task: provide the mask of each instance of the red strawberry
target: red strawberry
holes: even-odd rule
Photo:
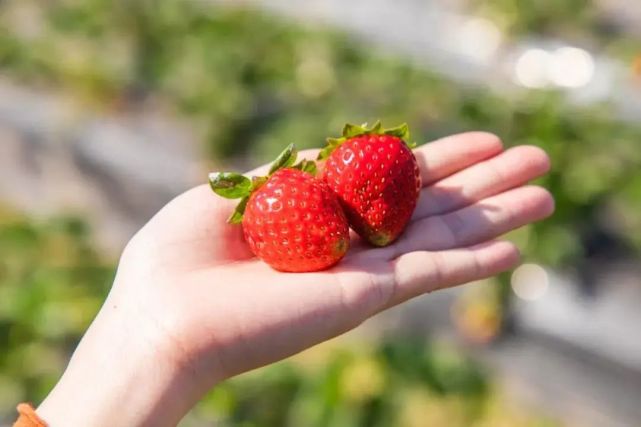
[[[295,272],[305,272],[323,270],[337,263],[345,254],[349,245],[349,230],[346,218],[336,197],[325,183],[311,174],[315,171],[315,164],[304,160],[292,167],[296,159],[296,150],[290,145],[279,157],[272,166],[267,177],[255,177],[251,180],[245,176],[229,173],[212,173],[209,178],[212,189],[218,194],[227,198],[241,198],[241,202],[229,221],[233,223],[242,222],[245,238],[254,254],[277,270]]]
[[[319,159],[327,159],[322,177],[338,196],[347,216],[350,226],[362,237],[375,246],[384,246],[390,244],[400,235],[409,221],[415,208],[421,187],[421,181],[418,165],[410,147],[405,141],[410,137],[406,123],[394,129],[382,129],[379,121],[370,130],[364,126],[346,125],[341,138],[328,140],[328,146],[320,152]]]

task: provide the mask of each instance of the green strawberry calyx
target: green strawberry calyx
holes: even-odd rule
[[[240,200],[233,213],[228,219],[229,223],[236,224],[241,223],[246,206],[251,194],[257,190],[277,171],[284,168],[293,168],[315,175],[316,173],[316,162],[304,159],[296,163],[298,153],[294,144],[290,144],[276,159],[270,166],[267,176],[255,176],[250,178],[244,175],[232,172],[214,172],[209,174],[209,183],[212,190],[219,196],[229,199],[240,199]]]
[[[361,125],[347,124],[343,127],[342,136],[337,138],[327,138],[327,146],[321,150],[316,160],[323,160],[330,156],[332,152],[347,140],[364,135],[388,135],[397,137],[403,141],[409,148],[414,148],[417,144],[408,142],[410,135],[409,128],[406,122],[393,128],[384,129],[380,121],[375,122],[373,126],[368,128],[367,122]]]

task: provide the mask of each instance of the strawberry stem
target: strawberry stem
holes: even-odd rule
[[[209,174],[209,182],[210,186],[215,193],[222,197],[230,199],[240,199],[239,203],[232,214],[228,219],[229,223],[236,224],[241,223],[246,206],[251,194],[267,182],[270,176],[280,169],[291,167],[313,175],[316,173],[316,163],[310,160],[302,159],[299,163],[295,164],[298,152],[293,144],[290,144],[278,155],[276,159],[271,165],[267,176],[254,176],[251,179],[241,174],[230,172],[215,172]]]
[[[295,163],[297,156],[297,151],[293,143],[287,146],[278,156],[269,169],[268,176],[270,176],[275,172],[280,169],[285,168],[291,166]]]

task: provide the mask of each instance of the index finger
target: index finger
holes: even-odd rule
[[[485,132],[468,132],[446,137],[421,146],[415,149],[414,153],[420,168],[423,187],[479,162],[492,157],[502,152],[503,148],[502,142],[496,135]]]

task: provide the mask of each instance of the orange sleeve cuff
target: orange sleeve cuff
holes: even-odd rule
[[[38,417],[32,405],[28,403],[21,403],[17,406],[17,410],[20,416],[14,424],[13,427],[47,427],[47,424]]]

